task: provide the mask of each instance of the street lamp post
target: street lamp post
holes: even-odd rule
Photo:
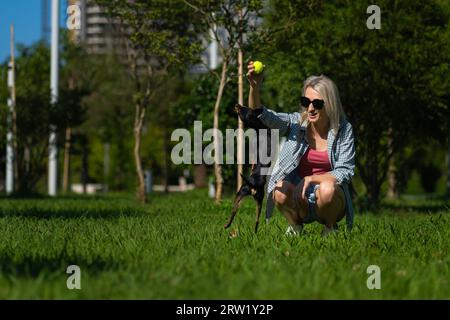
[[[51,93],[51,103],[53,104],[58,101],[58,88],[59,58],[59,0],[52,0],[51,25],[51,81],[50,85]],[[48,192],[50,196],[55,196],[57,191],[57,151],[55,126],[52,123],[50,128],[49,145],[48,175]]]

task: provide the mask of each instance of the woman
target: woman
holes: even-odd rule
[[[282,211],[289,223],[287,234],[299,234],[303,228],[303,224],[317,221],[325,225],[324,235],[337,229],[337,224],[345,215],[347,218],[347,228],[351,229],[353,221],[353,209],[348,186],[354,173],[355,153],[352,125],[346,120],[340,100],[338,90],[332,80],[323,75],[309,77],[304,83],[301,105],[304,109],[303,113],[296,112],[291,114],[275,112],[262,106],[260,99],[260,87],[263,75],[254,73],[253,62],[249,62],[247,76],[250,84],[249,105],[257,114],[259,119],[267,126],[273,129],[279,129],[279,133],[286,136],[286,140],[273,169],[268,185],[268,197],[266,219],[270,218],[274,204]]]

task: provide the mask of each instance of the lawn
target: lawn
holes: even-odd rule
[[[342,232],[326,237],[321,236],[322,226],[315,224],[307,225],[305,235],[288,238],[283,234],[288,224],[278,211],[268,225],[263,222],[257,235],[252,230],[254,219],[254,203],[247,199],[229,231],[222,228],[231,209],[231,198],[227,198],[221,205],[215,205],[202,189],[182,194],[153,195],[151,203],[144,206],[125,195],[98,197],[65,197],[53,199],[0,199],[0,299],[450,299],[450,211],[448,203],[435,202],[408,205],[401,202],[388,204],[381,214],[357,214],[352,233]],[[75,264],[81,268],[81,290],[67,290],[67,266]],[[375,264],[381,268],[381,290],[368,290],[366,283],[368,276],[366,268]]]

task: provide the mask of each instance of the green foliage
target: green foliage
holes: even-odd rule
[[[236,70],[238,49],[243,49],[247,44],[246,38],[252,34],[256,28],[256,20],[261,16],[262,1],[255,0],[251,1],[238,1],[234,0],[220,1],[198,0],[185,0],[184,3],[191,8],[199,15],[200,19],[194,22],[198,29],[208,41],[215,41],[218,47],[219,55],[222,61],[221,69],[211,70],[211,77],[213,73],[217,78],[221,77],[221,83],[216,86],[215,91],[211,90],[211,86],[207,87],[199,93],[209,97],[213,92],[215,102],[211,104],[211,110],[203,109],[213,118],[211,123],[219,123],[219,128],[214,129],[222,129],[222,134],[226,134],[221,125],[225,121],[221,120],[223,112],[224,105],[226,114],[231,111],[228,105],[223,103],[222,90],[230,91],[230,86],[233,87],[237,85],[237,81]],[[219,189],[224,184],[233,184],[237,165],[225,165],[228,160],[224,155],[224,165],[220,164],[215,164],[215,178],[220,184]],[[201,102],[201,106],[197,105],[198,112],[208,105]],[[219,167],[223,174],[216,174]],[[222,193],[219,192],[216,198],[220,199]],[[237,128],[235,121],[231,128]],[[217,70],[221,70],[220,77]],[[232,163],[236,163],[234,158]]]
[[[306,235],[292,238],[284,235],[288,222],[277,212],[268,225],[263,224],[256,236],[252,229],[254,218],[254,201],[243,201],[242,208],[230,230],[224,230],[222,226],[231,210],[232,201],[227,197],[220,206],[205,200],[206,191],[196,191],[183,194],[159,195],[154,197],[151,206],[138,205],[130,196],[118,194],[108,197],[88,197],[45,199],[3,199],[0,203],[0,297],[4,299],[280,299],[446,299],[449,295],[449,271],[450,255],[448,241],[450,230],[449,212],[441,203],[415,202],[408,208],[405,200],[387,207],[381,217],[369,214],[356,216],[354,229],[350,234],[344,231],[324,238],[320,236],[322,229],[318,224],[306,225]],[[67,265],[80,265],[82,290],[67,290]],[[366,284],[368,276],[367,267],[375,264],[381,268],[382,290],[368,290]],[[422,214],[430,209],[432,213]]]
[[[70,63],[63,63],[61,71],[61,78],[58,103],[51,105],[50,100],[50,51],[44,43],[39,42],[29,47],[19,46],[19,54],[16,60],[16,86],[17,144],[18,184],[17,191],[23,193],[34,191],[37,183],[46,171],[46,165],[49,130],[52,125],[56,130],[59,144],[63,145],[64,141],[63,134],[66,127],[70,126],[74,127],[80,125],[84,120],[84,108],[81,101],[89,92],[88,81],[84,80],[72,86],[68,86],[68,74],[77,68],[80,74],[84,70],[77,65],[76,57],[80,57],[80,50],[77,54],[74,49],[67,44],[62,52],[62,56],[70,55]],[[4,77],[2,83],[6,86],[7,64],[5,63],[1,68]],[[0,101],[6,101],[9,96],[9,92],[1,90],[0,95]]]
[[[145,164],[141,156],[141,138],[147,111],[158,90],[162,88],[168,75],[172,72],[183,72],[193,63],[198,62],[201,50],[200,39],[192,22],[196,20],[196,16],[194,12],[181,4],[181,1],[164,1],[160,0],[152,1],[136,0],[138,1],[118,0],[111,1],[97,0],[98,4],[106,8],[109,17],[120,23],[116,25],[123,37],[126,50],[126,56],[127,72],[131,77],[133,87],[132,102],[135,109],[133,125],[134,141],[134,162],[136,166],[136,171],[138,184],[137,193],[139,199],[144,202],[146,197],[145,192],[143,166]],[[166,146],[163,151],[167,159],[167,148]],[[162,167],[167,168],[167,160]],[[167,179],[167,170],[164,169],[165,175]],[[167,122],[162,125],[171,126]]]
[[[178,101],[171,109],[171,115],[178,127],[187,129],[191,132],[191,136],[194,137],[194,121],[201,121],[203,134],[208,129],[213,128],[213,113],[216,96],[220,81],[210,73],[204,73],[192,78],[187,82],[185,90]],[[236,81],[234,79],[235,69],[231,68],[226,89],[222,98],[219,119],[219,127],[225,138],[226,129],[237,129],[238,125],[237,115],[233,109],[237,101],[237,86],[233,85]],[[237,165],[233,165],[225,164],[222,169],[225,186],[234,191],[235,186]],[[211,141],[203,141],[203,148],[213,142]],[[225,152],[225,144],[224,146],[224,154]]]
[[[156,62],[154,65],[155,69],[161,69],[165,70],[169,69],[178,70],[187,68],[190,62],[196,62],[201,49],[197,34],[191,23],[196,17],[192,10],[187,10],[180,0],[170,1],[159,0],[151,1],[139,0],[131,2],[126,0],[97,0],[98,3],[107,9],[109,14],[128,27],[129,31],[122,31],[128,34],[128,40],[132,50],[131,54],[144,58],[147,62],[151,61]]]
[[[190,80],[187,84],[186,92],[172,110],[172,115],[180,126],[193,129],[193,121],[202,121],[206,129],[212,127],[213,121],[213,109],[220,80],[209,73],[205,73],[198,75]],[[223,129],[235,126],[231,119],[234,115],[234,109],[237,93],[237,87],[229,83],[222,99],[222,103],[219,128]]]
[[[426,164],[421,167],[419,172],[421,177],[421,183],[426,193],[432,193],[436,191],[436,184],[438,180],[441,175],[441,171],[440,168],[432,164]]]
[[[259,0],[202,0],[184,0],[182,1],[201,18],[194,22],[195,26],[202,34],[206,35],[213,31],[213,38],[218,41],[220,56],[226,60],[234,59],[238,47],[248,45],[243,36],[247,37],[256,32],[257,28],[256,20],[261,16],[261,12],[263,8],[263,1]]]
[[[92,93],[83,100],[87,108],[87,120],[78,132],[89,138],[90,149],[92,154],[89,161],[90,177],[97,181],[104,181],[103,164],[104,144],[108,142],[111,146],[110,153],[110,171],[107,181],[111,190],[124,190],[134,185],[133,173],[134,165],[132,154],[132,143],[134,112],[134,106],[131,102],[134,89],[129,77],[118,59],[112,55],[102,57],[91,57],[91,68],[93,72],[91,81],[93,88]],[[75,159],[73,170],[79,172],[81,165],[79,159]],[[81,149],[75,139],[75,148]]]
[[[368,5],[366,1],[353,1],[350,7],[346,1],[327,2],[298,0],[294,1],[272,1],[265,17],[264,27],[259,38],[253,38],[253,47],[267,61],[266,86],[279,100],[274,102],[286,112],[298,111],[298,101],[301,94],[302,82],[310,74],[325,74],[335,81],[339,89],[344,108],[353,126],[357,149],[356,158],[359,173],[366,186],[370,200],[375,203],[379,200],[381,184],[385,181],[389,159],[409,145],[420,143],[424,136],[439,140],[448,135],[448,120],[450,116],[448,105],[449,80],[448,76],[449,60],[449,10],[443,10],[439,1],[417,1],[410,3],[395,1],[381,1],[377,3],[381,10],[381,30],[369,30],[366,26],[366,20],[369,16],[366,11]]]

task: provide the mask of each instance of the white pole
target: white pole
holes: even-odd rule
[[[14,190],[14,170],[13,166],[14,160],[13,141],[12,126],[12,108],[13,104],[11,99],[8,99],[8,103],[9,111],[7,122],[8,122],[7,143],[7,150],[6,177],[6,193],[11,194]]]
[[[52,0],[51,19],[52,19],[51,24],[51,81],[50,85],[51,89],[51,103],[56,103],[58,99],[58,72],[59,52],[58,48],[59,44],[59,0]],[[49,150],[48,173],[48,194],[55,197],[57,190],[57,157],[56,134],[54,125],[51,124],[49,140]]]
[[[6,190],[7,194],[11,194],[14,190],[14,169],[15,157],[14,146],[15,106],[15,70],[14,47],[14,27],[15,26],[11,25],[10,30],[10,41],[11,59],[8,65],[8,88],[10,91],[10,97],[7,101],[8,107],[9,107],[7,119],[7,125],[8,129],[7,134],[7,139],[6,172]]]
[[[209,68],[213,70],[217,68],[218,64],[218,44],[216,38],[215,40],[214,31],[212,30],[210,30],[211,44],[210,42],[209,53]],[[213,27],[216,28],[216,26]]]

